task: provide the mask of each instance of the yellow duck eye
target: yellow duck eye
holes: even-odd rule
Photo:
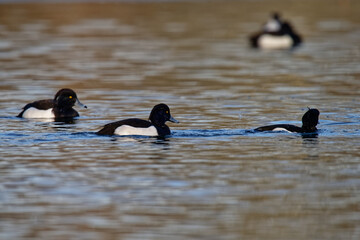
[[[70,96],[68,97],[71,99],[74,97]]]
[[[168,112],[170,111],[166,111],[166,114],[170,113]]]

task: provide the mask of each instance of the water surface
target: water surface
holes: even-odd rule
[[[360,79],[360,3],[356,1],[305,1],[263,0],[265,1],[108,3],[26,4],[0,4],[0,155],[0,239],[319,239],[359,239],[360,235],[360,129],[359,99]],[[174,134],[166,139],[142,137],[106,137],[93,134],[106,123],[129,117],[147,118],[152,107],[161,102],[168,104],[174,116],[181,124],[168,123]],[[26,103],[39,99],[50,98],[62,87],[73,88],[88,109],[78,109],[81,117],[70,123],[63,123],[19,119],[15,117]],[[294,51],[259,51],[248,48],[247,36],[256,31],[274,9],[280,11],[304,37],[306,43]],[[321,113],[318,135],[305,135],[285,133],[255,133],[249,130],[265,124],[286,123],[301,125],[300,119],[308,107],[318,108]]]

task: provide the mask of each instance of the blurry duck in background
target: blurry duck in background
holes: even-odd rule
[[[273,13],[271,19],[265,24],[260,32],[254,34],[249,38],[251,46],[254,48],[269,49],[288,49],[293,48],[299,45],[302,41],[301,37],[298,35],[289,22],[283,21],[278,13]]]

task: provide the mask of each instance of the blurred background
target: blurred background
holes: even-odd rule
[[[322,0],[154,1],[4,1],[0,2],[0,239],[262,239],[360,239],[360,129],[359,101],[360,83],[360,0]],[[151,138],[100,137],[93,134],[106,123],[130,117],[147,119],[152,107],[161,102],[168,104],[172,114],[181,124],[168,123],[174,135],[164,140]],[[72,123],[46,122],[14,118],[26,103],[41,99],[52,98],[59,88],[74,88],[80,100],[89,109],[77,109],[81,117]],[[270,51],[250,48],[248,37],[259,30],[275,10],[290,22],[303,39],[304,43],[295,49]],[[318,108],[320,112],[319,134],[310,137],[286,133],[253,133],[246,130],[263,125],[277,123],[301,124],[301,117],[308,107]]]

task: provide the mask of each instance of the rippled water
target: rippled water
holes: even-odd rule
[[[360,1],[306,1],[265,0],[263,1],[110,3],[46,4],[0,4],[0,155],[0,239],[360,239],[360,120],[359,107],[360,71]],[[146,119],[152,107],[159,102],[167,103],[179,124],[168,123],[174,134],[166,139],[140,137],[107,137],[94,135],[105,123],[134,116]],[[81,117],[72,123],[44,122],[14,118],[26,103],[38,99],[50,98],[62,87],[73,88],[88,109],[78,109]],[[257,30],[273,10],[281,11],[303,35],[305,44],[294,51],[258,51],[248,48],[247,36]],[[300,125],[301,117],[308,107],[315,107],[321,111],[318,135],[302,135],[286,133],[255,133],[249,130],[269,123],[290,123]]]

